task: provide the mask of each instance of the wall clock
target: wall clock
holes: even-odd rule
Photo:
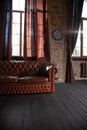
[[[54,29],[52,32],[52,36],[54,40],[59,40],[63,39],[63,32],[59,29]]]

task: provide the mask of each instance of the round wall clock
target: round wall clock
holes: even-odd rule
[[[63,39],[63,32],[59,29],[54,29],[52,32],[52,36],[54,40],[59,40]]]

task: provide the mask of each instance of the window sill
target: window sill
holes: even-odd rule
[[[72,60],[79,60],[80,61],[87,60],[87,57],[71,57]]]

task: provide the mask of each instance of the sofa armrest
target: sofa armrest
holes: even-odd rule
[[[51,87],[53,93],[55,90],[55,75],[57,72],[57,68],[54,66],[52,66],[48,71],[48,81],[51,82]]]
[[[53,76],[55,79],[55,75],[57,72],[57,68],[54,66],[49,69],[48,70],[48,80],[51,81],[53,80]]]
[[[37,72],[36,75],[47,77],[48,77],[48,80],[51,81],[51,77],[52,77],[54,73],[54,76],[57,72],[57,68],[52,64],[48,65],[47,64],[40,66],[40,67]]]
[[[41,65],[37,73],[36,74],[36,75],[41,76],[47,77],[48,78],[48,82],[52,83],[51,84],[51,91],[54,92],[55,90],[55,74],[57,73],[57,69],[55,65],[53,64],[46,63],[42,65]]]
[[[47,65],[41,65],[38,70],[36,74],[36,75],[41,76],[48,77],[49,74],[47,69]]]

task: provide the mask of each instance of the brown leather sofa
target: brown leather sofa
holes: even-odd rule
[[[54,92],[55,90],[55,75],[57,71],[56,67],[53,64],[45,62],[33,61],[0,61],[0,94],[24,94],[35,93],[39,93]]]

